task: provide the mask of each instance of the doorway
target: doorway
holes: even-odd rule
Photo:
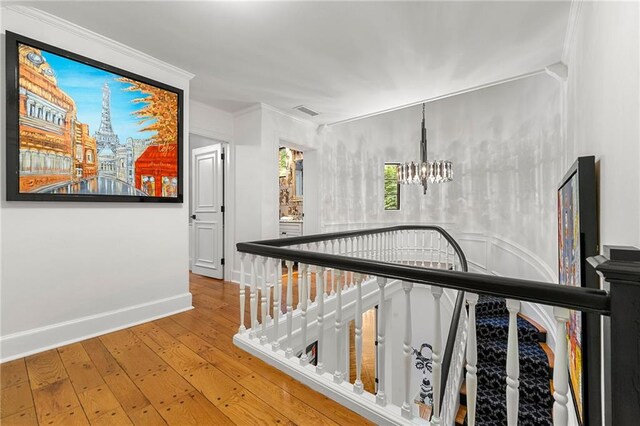
[[[197,144],[192,144],[191,155],[191,164],[190,231],[191,271],[196,274],[218,279],[224,279],[224,144],[202,138],[197,138],[200,145],[208,143],[212,144],[194,148]]]
[[[279,234],[281,238],[297,236],[303,235],[304,227],[304,157],[303,152],[295,149],[280,145],[278,154],[279,174]]]

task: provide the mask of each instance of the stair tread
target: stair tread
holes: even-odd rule
[[[544,327],[536,321],[522,313],[519,313],[518,316],[523,319],[529,323],[534,327],[541,333],[542,333],[546,334],[547,332],[546,328]]]
[[[477,426],[495,426],[506,425],[506,362],[508,345],[509,315],[504,298],[481,295],[476,306],[476,324],[478,361],[476,407],[477,412],[476,421]],[[551,380],[554,357],[547,343],[547,330],[536,321],[521,313],[516,318],[518,338],[519,368],[519,402],[518,425],[525,426],[552,425],[553,396],[551,390]],[[463,382],[460,392],[460,401],[466,403],[467,393],[466,382]],[[463,425],[467,422],[457,420],[457,424]]]

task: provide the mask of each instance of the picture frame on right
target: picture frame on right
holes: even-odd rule
[[[558,229],[558,262],[559,284],[578,287],[599,288],[599,279],[594,269],[587,266],[586,258],[598,255],[597,189],[594,156],[579,157],[567,172],[558,186],[557,199]],[[600,417],[599,391],[597,395],[597,401],[591,401],[586,398],[593,398],[587,390],[600,387],[600,355],[599,351],[600,333],[599,318],[583,312],[572,310],[567,328],[566,342],[567,346],[569,375],[569,387],[579,424],[583,426],[591,424],[589,420]]]

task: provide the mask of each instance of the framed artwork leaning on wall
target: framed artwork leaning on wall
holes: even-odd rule
[[[580,287],[600,288],[600,281],[594,269],[587,265],[586,259],[598,254],[597,191],[594,155],[578,158],[559,183],[557,197],[558,233],[558,268],[560,285]],[[569,373],[569,386],[579,424],[584,426],[597,423],[596,419],[600,418],[600,316],[571,310],[566,339]],[[589,393],[589,389],[598,389]]]

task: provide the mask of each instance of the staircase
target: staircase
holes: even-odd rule
[[[506,373],[507,344],[509,321],[509,313],[504,299],[482,295],[476,306],[477,344],[478,358],[476,426],[492,426],[507,425],[507,415],[505,391]],[[553,398],[551,387],[553,372],[553,354],[546,342],[547,331],[534,321],[520,314],[517,320],[520,373],[518,424],[524,426],[544,426],[553,424],[552,416]],[[466,425],[466,385],[462,386],[460,397],[460,407],[455,424],[462,426]]]

